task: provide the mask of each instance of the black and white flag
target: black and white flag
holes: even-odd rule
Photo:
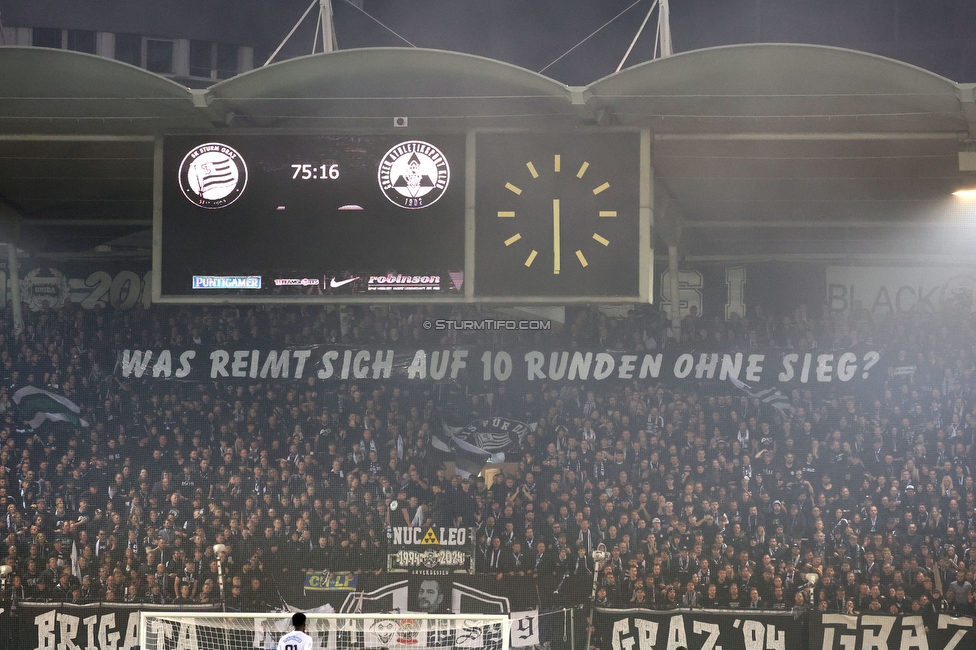
[[[756,390],[734,377],[728,376],[733,385],[742,390],[754,398],[760,399],[763,403],[776,409],[781,415],[786,416],[792,408],[788,397],[777,388],[770,388],[762,390]]]
[[[440,451],[456,456],[456,471],[463,476],[477,475],[487,462],[504,462],[506,451],[517,449],[526,434],[535,430],[536,424],[528,424],[514,420],[496,417],[476,420],[464,427],[452,427],[444,424],[442,434],[432,433],[431,444]]]

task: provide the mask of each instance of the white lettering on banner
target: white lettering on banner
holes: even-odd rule
[[[937,313],[944,310],[956,310],[971,315],[976,309],[976,270],[961,268],[917,267],[851,267],[827,266],[827,308],[836,313],[848,313],[852,310],[865,309],[873,316],[891,316],[908,313]]]
[[[938,620],[938,629],[944,630],[950,627],[972,628],[974,624],[973,618],[958,618],[949,616],[944,614],[940,614]],[[943,650],[954,650],[964,638],[966,634],[966,629],[958,629]]]
[[[80,617],[67,614],[60,614],[57,619],[60,636],[60,640],[58,644],[58,650],[81,650],[74,641],[79,631]]]
[[[306,363],[312,352],[311,350],[272,350],[264,352],[265,358],[261,364],[262,350],[235,350],[232,355],[227,350],[218,349],[210,353],[211,366],[209,375],[211,379],[232,377],[237,378],[249,377],[293,379],[302,379]],[[190,351],[181,355],[181,362],[187,361],[195,356],[195,352]],[[127,377],[126,370],[126,350],[123,354],[123,376]],[[291,360],[295,360],[294,373],[291,372]],[[189,374],[188,365],[182,377]],[[141,376],[136,367],[136,377]],[[134,350],[133,355],[138,353]]]
[[[350,378],[350,370],[356,379],[363,379],[369,376],[371,370],[373,379],[383,378],[388,379],[392,375],[394,354],[394,350],[377,350],[374,356],[368,350],[360,350],[353,359],[350,351],[346,351],[341,369],[338,373],[334,364],[339,358],[339,351],[331,350],[324,353],[321,360],[322,368],[318,370],[317,375],[319,379],[330,379],[336,377],[344,380]],[[467,355],[467,351],[456,351],[463,354],[456,355],[462,359]],[[461,363],[463,368],[463,361],[459,362],[456,358],[454,363]],[[456,372],[454,367],[452,363],[452,372]]]
[[[152,351],[131,350],[125,349],[122,355],[121,366],[123,377],[127,378],[133,375],[138,378],[144,374],[152,358]]]
[[[196,350],[184,350],[179,357],[179,367],[173,373],[172,366],[172,354],[170,350],[165,349],[160,352],[156,362],[152,367],[152,378],[168,378],[172,376],[179,378],[186,378],[192,370],[190,362],[196,357]],[[127,378],[131,376],[142,377],[146,371],[152,359],[152,351],[124,350],[120,362],[121,369],[123,377]]]
[[[746,650],[786,650],[785,643],[786,639],[785,632],[779,631],[773,624],[764,624],[760,621],[750,620],[743,621],[742,627],[744,643]],[[735,626],[738,627],[739,622],[737,619]]]
[[[486,350],[480,354],[483,381],[534,380],[586,380],[599,381],[666,378],[723,381],[740,379],[751,384],[819,384],[846,383],[870,379],[882,356],[873,349],[859,355],[848,351],[774,354],[771,359],[764,353],[686,352],[669,359],[665,367],[663,354],[630,354],[619,352],[519,351],[515,361],[511,352]],[[394,370],[412,380],[457,380],[463,376],[471,350],[459,349],[401,351],[399,362],[395,350],[333,349],[314,347],[279,350],[198,348],[177,350],[122,349],[118,354],[115,372],[123,378],[188,378],[194,371],[193,362],[196,357],[209,358],[209,366],[198,368],[199,378],[222,379],[305,379],[307,374],[320,380],[376,379],[393,377]]]
[[[453,527],[426,528],[417,526],[411,527],[398,526],[392,528],[392,544],[405,546],[416,545],[465,546],[468,542],[468,529]]]
[[[200,650],[200,645],[197,635],[197,630],[196,625],[189,623],[179,625],[178,634],[174,650]]]
[[[692,307],[696,308],[699,315],[701,315],[703,302],[702,291],[704,284],[702,273],[698,271],[678,270],[678,303],[679,315],[683,317],[689,315]],[[670,277],[671,273],[670,269],[663,272],[661,278],[661,309],[670,316],[672,302]]]
[[[736,641],[737,634],[727,635],[722,644],[722,627],[716,622],[698,620],[696,617],[681,614],[671,616],[667,621],[666,638],[658,645],[659,622],[639,617],[626,617],[613,621],[610,641],[612,650],[675,650],[691,646],[705,650],[719,650],[742,647],[748,650],[787,650],[787,630],[779,629],[775,624],[749,619],[735,619],[731,627],[742,632],[742,644]],[[691,634],[702,637],[689,645],[687,626],[691,623]],[[660,626],[666,625],[662,619]],[[845,650],[853,650],[852,646]]]
[[[612,632],[612,637],[611,646],[612,650],[632,650],[635,644],[635,639],[629,636],[630,632],[629,619],[619,619],[613,623]],[[654,646],[652,641],[651,647]]]
[[[509,615],[512,621],[511,632],[511,647],[524,647],[535,646],[540,644],[538,622],[538,610],[531,610],[520,612],[513,612]]]
[[[468,350],[435,350],[428,355],[427,351],[421,349],[415,351],[413,359],[407,371],[408,379],[425,379],[429,376],[433,379],[441,380],[450,374],[450,379],[456,379],[461,370],[467,366],[466,358]],[[511,357],[507,352],[500,352],[496,357],[494,366],[496,378],[502,381],[506,380],[511,373],[512,368]],[[482,359],[486,375],[488,372],[487,366],[491,356],[491,352],[485,352]],[[388,363],[392,369],[392,351],[388,351],[391,357]],[[374,379],[378,372],[374,364]],[[491,378],[487,375],[486,380]]]
[[[404,550],[395,553],[396,568],[422,567],[426,568],[449,567],[463,567],[467,563],[468,555],[462,551],[431,550],[421,551]]]
[[[930,650],[922,618],[918,616],[897,617],[864,615],[860,617],[837,614],[825,614],[822,618],[824,632],[822,650],[850,650],[856,647],[860,650],[888,650],[891,641],[895,641],[901,650],[908,650],[912,648],[919,650]],[[965,635],[965,631],[953,638],[957,644]],[[948,650],[956,644],[950,642],[944,650]]]
[[[625,618],[613,622],[611,645],[613,650],[652,650],[656,644],[659,626],[657,622],[638,618],[633,620],[633,632],[631,632],[630,619]],[[681,614],[670,618],[670,629],[674,629],[676,625],[681,627],[681,636],[684,637],[684,622]]]
[[[57,267],[37,267],[24,272],[21,282],[21,293],[24,301],[32,311],[64,307],[68,302],[78,304],[85,309],[93,309],[111,306],[117,309],[128,310],[140,304],[147,309],[151,304],[152,272],[147,270],[142,277],[130,270],[123,270],[114,275],[104,270],[95,271],[83,278],[69,278]],[[8,274],[5,270],[0,273],[0,302],[4,307],[9,300],[10,283]]]
[[[858,371],[857,356],[853,353],[848,352],[840,355],[834,364],[835,355],[826,353],[818,355],[807,353],[801,356],[795,353],[786,354],[782,359],[783,371],[779,373],[778,380],[783,383],[791,382],[798,377],[801,383],[810,383],[811,379],[818,383],[831,383],[835,378],[842,382],[847,382],[856,377]],[[864,365],[862,369],[861,378],[866,379],[870,376],[870,370],[880,359],[880,354],[876,351],[869,351],[863,357]],[[797,363],[801,366],[798,375],[796,367]]]
[[[685,626],[685,622],[683,616],[671,616],[667,641],[667,650],[675,650],[687,648],[687,638]]]
[[[719,638],[720,630],[719,626],[714,623],[709,623],[695,620],[693,623],[693,632],[696,634],[708,634],[707,638],[701,643],[701,650],[722,650],[716,645]]]
[[[730,319],[734,314],[744,318],[746,314],[745,295],[744,289],[746,282],[746,269],[743,267],[727,268],[726,271],[727,301],[725,307],[725,318]]]
[[[54,650],[56,645],[55,622],[57,612],[53,610],[37,616],[34,621],[36,629],[38,644],[35,650]]]
[[[755,382],[760,381],[760,375],[762,371],[762,363],[765,359],[765,355],[761,354],[750,354],[747,358],[746,376],[745,377],[746,381]]]
[[[115,613],[88,616],[82,620],[76,616],[52,610],[39,615],[34,618],[38,644],[34,650],[131,650],[138,646],[138,615],[133,613],[127,617],[127,623],[124,630],[119,629]]]
[[[705,316],[703,295],[704,279],[702,271],[688,270],[678,270],[678,297],[679,317],[684,317],[690,315],[692,307],[696,307],[700,316]],[[742,317],[746,316],[745,291],[747,272],[746,267],[733,267],[725,269],[726,301],[724,308],[724,318],[729,319],[734,314]],[[663,312],[670,317],[672,300],[670,279],[671,273],[669,268],[662,273],[660,285],[661,298],[660,302]]]

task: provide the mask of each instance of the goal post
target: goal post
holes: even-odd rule
[[[331,614],[307,613],[307,632],[313,639],[313,650],[352,650],[367,649],[410,650],[437,649],[441,650],[464,649],[510,650],[511,619],[506,614],[423,614],[419,613]],[[290,613],[226,613],[174,611],[147,612],[140,613],[139,634],[141,650],[276,650],[279,638],[292,630]]]

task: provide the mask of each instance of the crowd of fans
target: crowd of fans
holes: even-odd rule
[[[430,333],[419,324],[435,312],[424,308],[154,308],[125,311],[70,309],[26,314],[27,330],[14,336],[8,307],[0,332],[0,559],[9,568],[4,599],[207,604],[221,600],[219,559],[228,608],[253,611],[273,607],[302,588],[304,570],[384,571],[390,526],[416,523],[473,527],[478,541],[478,567],[490,577],[536,575],[558,586],[565,579],[596,585],[595,602],[606,607],[780,609],[973,615],[976,559],[976,486],[971,471],[976,450],[976,346],[968,313],[874,321],[863,310],[845,317],[813,319],[803,309],[774,319],[760,311],[726,321],[687,317],[674,329],[653,308],[616,318],[590,308],[570,309],[565,328],[518,341],[515,334]],[[443,384],[402,380],[330,382],[273,380],[209,383],[120,378],[114,371],[118,349],[206,345],[283,346],[321,343],[404,345],[471,343],[513,345],[521,343],[640,351],[677,346],[726,350],[762,347],[803,350],[872,346],[886,351],[887,379],[855,393],[792,391],[790,407],[779,411],[726,384],[580,383]],[[430,431],[491,415],[538,424],[489,485],[480,477],[447,476],[444,456],[431,449]],[[10,398],[28,384],[58,393],[82,405],[87,429],[47,423],[32,431]],[[609,556],[596,568],[591,555],[603,543]]]

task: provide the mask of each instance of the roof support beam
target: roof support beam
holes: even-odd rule
[[[970,137],[967,132],[866,132],[800,133],[762,133],[756,132],[734,133],[659,133],[654,136],[656,141],[858,141],[867,140],[890,141],[940,140],[961,141]],[[972,130],[973,122],[970,122]]]
[[[36,227],[40,228],[55,227],[119,227],[144,227],[152,225],[152,220],[146,219],[77,219],[65,218],[63,219],[27,219],[21,224],[25,227]]]
[[[971,255],[913,254],[858,253],[784,253],[778,254],[730,255],[686,255],[684,261],[705,263],[718,262],[746,263],[757,262],[834,262],[838,263],[867,262],[874,264],[895,263],[916,263],[938,265],[938,266],[953,265],[972,267],[976,262]]]
[[[684,228],[692,229],[737,228],[813,228],[817,229],[834,228],[851,228],[864,229],[877,228],[881,229],[902,228],[923,228],[932,227],[943,228],[954,225],[960,227],[972,227],[969,223],[936,223],[903,221],[857,220],[792,221],[774,220],[766,221],[760,220],[685,220],[682,224]]]
[[[31,134],[0,134],[0,142],[154,142],[154,136],[132,135],[92,134]]]
[[[969,140],[976,140],[976,84],[969,83],[967,84],[956,84],[956,93],[960,101],[961,108],[966,118],[969,128]]]
[[[20,231],[21,227],[24,222],[24,215],[20,210],[1,198],[0,201],[0,241],[10,244],[18,244],[20,237]]]

